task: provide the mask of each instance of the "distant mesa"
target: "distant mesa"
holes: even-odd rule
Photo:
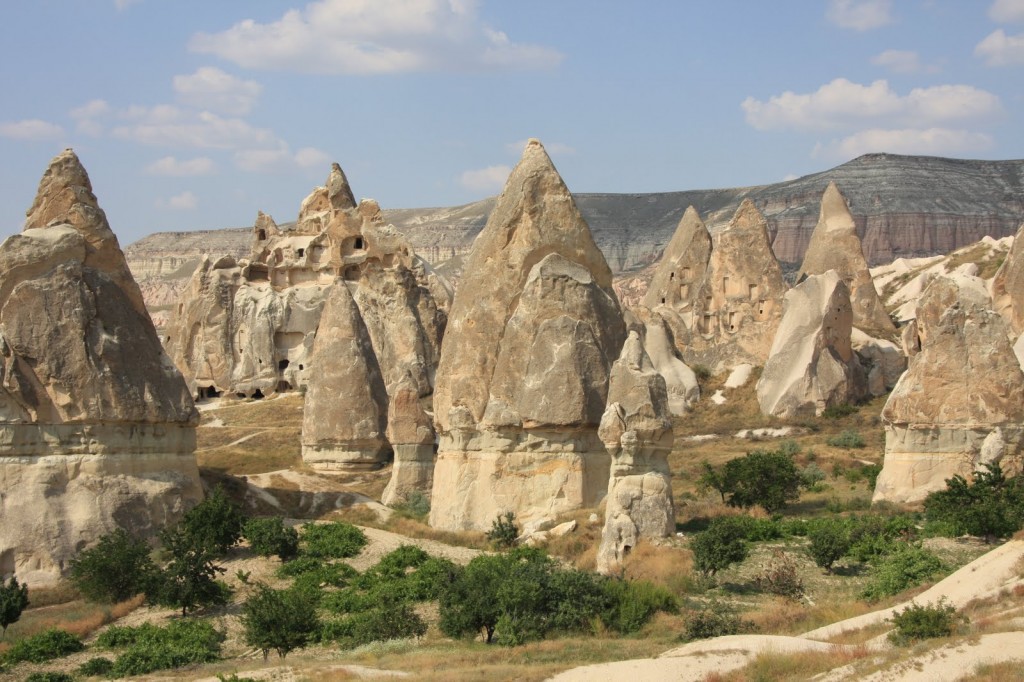
[[[13,574],[33,585],[57,582],[72,556],[103,534],[120,527],[143,537],[172,522],[203,497],[194,454],[198,416],[186,383],[165,354],[116,239],[92,191],[88,176],[74,152],[68,149],[52,160],[42,179],[23,231],[0,244],[0,440],[0,575]]]

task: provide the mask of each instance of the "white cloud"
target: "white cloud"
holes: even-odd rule
[[[211,110],[231,115],[243,115],[250,112],[262,90],[262,86],[255,81],[243,80],[214,67],[201,67],[195,73],[188,75],[178,75],[173,78],[173,85],[180,102],[201,109]]]
[[[241,170],[249,172],[266,172],[282,169],[290,164],[291,158],[287,145],[282,142],[279,146],[272,148],[245,149],[237,151],[234,156],[235,165]]]
[[[543,143],[546,150],[549,154],[556,155],[571,155],[576,153],[575,149],[569,145],[557,141],[552,143]],[[508,152],[517,156],[521,155],[529,140],[525,138],[505,145]]]
[[[105,100],[99,99],[94,99],[79,107],[72,109],[69,113],[70,117],[76,121],[76,131],[94,137],[101,135],[103,131],[103,126],[97,119],[102,118],[109,114],[111,110],[110,106]]]
[[[322,166],[327,166],[330,162],[330,156],[324,151],[311,147],[306,147],[298,149],[293,158],[295,164],[301,168],[314,168]]]
[[[166,156],[152,163],[146,167],[146,172],[153,175],[181,177],[204,175],[212,173],[216,167],[213,160],[207,157],[199,157],[187,160],[180,160],[173,156]]]
[[[197,208],[198,204],[198,199],[194,193],[187,190],[179,194],[172,196],[166,199],[159,199],[154,203],[158,209],[165,210],[193,210]]]
[[[489,192],[501,190],[513,168],[507,165],[494,165],[481,169],[464,171],[459,178],[460,184],[466,188],[475,191]]]
[[[934,73],[939,70],[936,66],[923,64],[918,53],[914,51],[889,49],[882,52],[871,59],[872,63],[887,69],[895,73],[908,74],[923,72]]]
[[[899,95],[882,79],[865,86],[839,77],[810,94],[799,94],[789,91],[762,101],[749,96],[741,105],[751,126],[760,130],[792,128],[800,130],[815,129],[822,130],[856,126],[880,120],[887,125],[928,126],[945,122],[989,118],[1003,110],[998,96],[970,85],[943,85],[913,89],[906,95]]]
[[[23,140],[43,140],[57,138],[64,134],[63,128],[56,124],[37,119],[27,119],[19,121],[0,122],[0,137]]]
[[[881,152],[903,154],[943,155],[972,153],[992,149],[994,142],[990,135],[970,131],[939,128],[927,129],[868,129],[817,147],[812,155],[829,157],[846,160],[868,153]]]
[[[1004,66],[1024,63],[1024,34],[1014,35],[1007,35],[1002,29],[998,29],[982,40],[975,48],[974,52],[975,56],[984,58],[987,66]]]
[[[201,53],[212,54],[247,68],[326,74],[375,74],[419,71],[506,68],[550,68],[560,63],[564,55],[545,46],[515,43],[504,33],[487,26],[477,17],[476,0],[319,0],[299,9],[288,10],[278,21],[264,24],[247,18],[219,34],[197,33],[190,42],[190,50]]]
[[[149,145],[214,149],[235,149],[272,148],[282,144],[271,130],[255,127],[241,118],[226,118],[207,111],[197,113],[183,110],[169,105],[159,105],[151,108],[141,107],[131,107],[123,115],[129,122],[115,127],[112,132],[115,137]]]
[[[891,0],[831,0],[826,15],[827,19],[832,23],[840,27],[860,31],[873,29],[892,23],[891,8]]]
[[[988,10],[988,14],[991,19],[999,23],[1007,23],[1024,22],[1024,0],[995,0]]]

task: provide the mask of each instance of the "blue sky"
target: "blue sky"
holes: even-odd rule
[[[358,197],[374,197],[386,208],[456,205],[497,193],[527,138],[540,137],[572,190],[580,192],[649,192],[769,183],[828,168],[867,152],[883,151],[992,159],[1024,158],[1024,0],[672,0],[639,2],[581,0],[36,0],[4,3],[0,40],[0,237],[19,230],[47,161],[67,145],[77,149],[122,245],[155,231],[251,225],[259,209],[282,221],[293,220],[303,197],[326,178],[331,160],[342,164]]]

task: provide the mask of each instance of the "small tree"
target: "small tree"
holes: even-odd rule
[[[275,650],[283,660],[290,651],[306,646],[320,626],[316,608],[316,595],[309,591],[293,589],[275,590],[258,583],[255,593],[243,604],[241,621],[244,628],[244,638],[246,643],[262,650],[265,661],[271,649]]]
[[[149,555],[149,546],[143,541],[134,539],[123,529],[119,529],[101,536],[97,545],[80,553],[70,564],[70,580],[88,600],[105,603],[112,603],[125,600],[145,591],[151,580],[156,568]]]
[[[849,552],[851,545],[851,539],[849,529],[843,521],[832,518],[816,519],[810,525],[807,535],[809,542],[808,550],[815,563],[827,572],[831,574],[833,564]]]
[[[694,555],[694,567],[706,577],[710,577],[734,563],[742,562],[748,556],[748,547],[738,524],[714,521],[706,531],[696,534],[690,542],[690,548]]]
[[[243,533],[255,553],[261,556],[269,556],[276,555],[285,562],[298,555],[299,536],[294,528],[284,526],[283,519],[278,516],[273,517],[250,519],[244,526]]]
[[[720,472],[705,463],[698,483],[703,487],[717,489],[728,505],[746,508],[759,505],[771,514],[780,510],[790,502],[799,499],[800,489],[804,482],[791,454],[758,450],[727,462]]]
[[[502,549],[507,549],[514,546],[521,530],[515,522],[515,513],[510,511],[500,515],[493,520],[491,529],[485,533],[493,545]]]
[[[713,489],[719,493],[723,504],[726,502],[726,490],[724,481],[721,472],[713,468],[710,463],[705,460],[701,464],[701,473],[697,480],[697,485],[702,494]]]
[[[961,475],[946,480],[947,489],[930,493],[924,503],[926,518],[929,523],[945,525],[957,534],[968,534],[986,538],[990,542],[997,538],[1007,537],[1024,526],[1024,480],[1019,477],[1007,480],[998,463],[985,463],[985,470],[975,472],[973,484],[969,484]]]
[[[216,580],[216,576],[225,572],[224,568],[214,564],[215,555],[213,549],[197,539],[185,529],[179,526],[160,533],[164,548],[171,554],[171,561],[164,569],[155,573],[150,590],[146,590],[148,601],[162,605],[180,607],[184,618],[188,610],[207,605],[221,605],[227,602],[228,588]]]
[[[217,556],[223,556],[231,546],[237,543],[241,536],[245,518],[239,508],[227,496],[222,487],[218,486],[201,502],[186,513],[181,523],[184,532],[191,536],[195,543],[205,545]]]
[[[932,605],[919,605],[913,602],[902,611],[896,611],[890,620],[896,628],[888,636],[891,642],[900,645],[927,638],[946,637],[954,635],[962,622],[966,621],[966,617],[957,613],[956,608],[947,602],[944,597]]]
[[[27,585],[19,584],[15,576],[11,576],[6,585],[0,580],[0,626],[2,630],[0,638],[4,638],[8,626],[18,621],[23,611],[29,604]]]

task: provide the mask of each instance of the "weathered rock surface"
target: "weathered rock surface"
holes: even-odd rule
[[[412,380],[408,378],[399,383],[392,392],[388,408],[388,419],[387,438],[394,450],[394,460],[391,478],[382,495],[381,502],[390,506],[407,500],[413,492],[430,497],[433,479],[435,434],[432,420],[421,405],[418,388]]]
[[[1001,314],[1008,324],[1014,336],[1019,337],[1024,330],[1024,224],[1022,224],[1005,259],[993,279],[991,286],[994,309]]]
[[[330,287],[310,363],[317,368],[315,380],[310,382],[303,409],[302,454],[304,463],[316,469],[371,469],[381,467],[388,455],[386,438],[388,398],[383,378],[367,330],[347,284],[339,282]]]
[[[668,395],[668,406],[670,414],[678,416],[684,415],[700,399],[700,390],[695,372],[682,361],[676,348],[671,331],[662,316],[640,305],[628,313],[637,318],[637,323],[640,327],[644,348],[656,370],[664,379]]]
[[[668,306],[680,314],[691,312],[709,263],[712,247],[712,240],[709,232],[693,206],[689,206],[686,211],[662,256],[643,302],[647,308],[654,309],[661,305]]]
[[[797,280],[810,275],[820,275],[832,270],[836,271],[847,286],[853,311],[853,326],[878,335],[891,335],[895,333],[895,327],[888,315],[875,289],[854,220],[845,199],[834,182],[830,182],[821,200],[820,216],[807,249]]]
[[[203,496],[194,456],[197,413],[182,378],[164,353],[116,239],[92,191],[88,176],[73,151],[67,150],[50,162],[22,231],[0,244],[0,517],[0,574],[14,574],[33,585],[57,581],[72,556],[103,534],[120,526],[141,536],[172,522]]]
[[[967,275],[935,276],[919,301],[916,318],[920,349],[890,395],[881,415],[886,431],[886,448],[883,468],[876,485],[873,500],[908,503],[922,500],[931,491],[944,488],[945,480],[956,474],[968,476],[982,461],[982,451],[987,461],[1000,461],[1008,474],[1021,470],[1021,440],[1024,417],[1024,375],[1010,344],[1007,325],[991,308],[991,300],[982,281]],[[995,440],[1002,440],[1001,452],[993,452]],[[999,438],[985,442],[996,430]]]
[[[434,397],[435,423],[440,439],[432,496],[431,526],[449,529],[487,529],[498,514],[512,510],[521,521],[596,504],[607,490],[608,456],[596,435],[607,397],[608,374],[626,336],[622,314],[611,287],[611,273],[565,185],[539,141],[531,140],[510,176],[484,231],[477,238],[453,305],[437,375]]]
[[[620,573],[624,557],[640,541],[666,537],[674,531],[675,519],[668,456],[672,448],[673,435],[664,380],[654,368],[637,333],[631,331],[612,370],[607,405],[600,424],[599,435],[611,457],[611,464],[605,522],[597,558],[597,571],[607,574]]]
[[[757,395],[762,413],[783,418],[792,418],[819,415],[829,406],[854,402],[865,395],[866,385],[865,373],[851,345],[853,314],[849,290],[840,275],[834,269],[820,275],[812,275],[785,294],[783,317],[757,386]]]
[[[872,337],[854,327],[851,334],[851,343],[867,373],[867,393],[872,396],[880,396],[893,388],[907,367],[907,357],[902,351],[901,347],[892,341]]]

